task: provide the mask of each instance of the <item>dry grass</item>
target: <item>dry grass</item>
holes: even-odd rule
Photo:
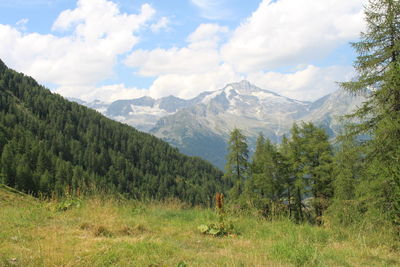
[[[24,201],[0,201],[0,266],[393,266],[400,265],[399,254],[383,242],[372,244],[364,241],[369,236],[360,236],[344,229],[339,234],[337,230],[320,228],[307,225],[295,225],[288,221],[268,222],[253,217],[237,217],[235,223],[240,235],[221,238],[201,235],[196,226],[217,219],[213,211],[196,208],[191,209],[176,201],[144,204],[132,201],[104,200],[93,198],[82,202],[82,206],[63,211],[55,211],[56,202]]]

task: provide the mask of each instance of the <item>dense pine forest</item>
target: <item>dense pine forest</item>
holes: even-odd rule
[[[150,135],[138,131],[133,128],[106,118],[97,112],[75,103],[70,102],[37,84],[35,80],[8,68],[0,60],[0,167],[1,173],[0,182],[33,195],[56,195],[97,192],[119,193],[131,198],[142,199],[162,199],[175,197],[192,204],[211,204],[213,193],[225,190],[221,171],[202,159],[181,155],[177,149]]]

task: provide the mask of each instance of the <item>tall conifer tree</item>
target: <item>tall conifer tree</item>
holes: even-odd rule
[[[255,153],[254,153],[250,167],[251,176],[247,185],[247,189],[249,193],[249,196],[252,200],[254,205],[258,208],[263,210],[263,215],[268,216],[273,215],[272,205],[277,204],[280,202],[282,196],[285,180],[284,182],[285,174],[283,171],[282,157],[277,150],[276,146],[272,144],[270,140],[264,138],[262,134],[260,134],[257,140]]]
[[[228,144],[228,149],[227,162],[225,168],[226,169],[225,178],[229,180],[234,186],[232,194],[237,196],[241,194],[243,190],[243,185],[248,173],[248,147],[246,142],[246,138],[239,129],[235,128],[231,133],[230,138]]]
[[[359,54],[354,64],[358,74],[353,81],[340,84],[344,89],[351,92],[358,93],[369,90],[370,94],[366,102],[354,113],[349,116],[359,122],[349,126],[351,136],[366,135],[370,138],[365,143],[365,153],[367,157],[368,174],[361,184],[363,189],[360,197],[369,202],[370,211],[379,210],[378,214],[386,214],[389,219],[396,224],[400,226],[400,64],[399,60],[400,54],[400,0],[370,0],[365,10],[365,15],[367,26],[366,31],[362,33],[360,41],[352,45]]]
[[[333,195],[332,174],[332,149],[329,143],[327,134],[323,129],[316,127],[311,123],[303,123],[300,127],[294,124],[291,130],[291,140],[284,146],[288,146],[286,154],[292,171],[293,199],[292,211],[296,221],[303,221],[305,217],[303,210],[304,203],[303,202],[304,198],[312,197],[312,205],[318,222]]]

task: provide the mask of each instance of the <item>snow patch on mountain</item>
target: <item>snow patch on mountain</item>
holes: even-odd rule
[[[270,91],[259,88],[245,80],[235,83],[230,83],[220,90],[204,92],[192,99],[186,100],[172,96],[156,99],[147,96],[142,98],[127,100],[119,100],[109,104],[97,102],[84,104],[95,109],[111,118],[128,124],[143,131],[149,132],[167,141],[180,149],[186,154],[199,156],[208,160],[222,168],[225,161],[226,143],[233,128],[240,128],[247,137],[251,150],[254,146],[257,136],[261,133],[274,142],[279,142],[283,135],[288,133],[294,122],[310,121],[325,128],[332,137],[336,135],[340,129],[341,125],[339,117],[352,111],[363,102],[365,98],[352,96],[339,90],[314,102],[301,101],[285,97]]]

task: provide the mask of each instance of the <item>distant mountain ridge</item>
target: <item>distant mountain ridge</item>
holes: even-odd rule
[[[96,109],[111,118],[128,124],[140,130],[151,133],[165,140],[178,148],[185,154],[203,157],[222,169],[225,162],[226,144],[230,131],[235,127],[241,129],[247,137],[251,149],[253,148],[258,134],[262,134],[275,142],[279,142],[284,134],[288,133],[294,122],[310,121],[325,128],[331,137],[336,136],[342,125],[338,117],[350,112],[364,101],[364,97],[351,95],[339,90],[312,102],[295,100],[260,88],[244,80],[236,83],[230,83],[220,90],[204,92],[194,98],[187,100],[172,96],[156,99],[147,96],[140,98],[128,100],[119,100],[108,105],[106,109],[97,102],[83,104]]]

